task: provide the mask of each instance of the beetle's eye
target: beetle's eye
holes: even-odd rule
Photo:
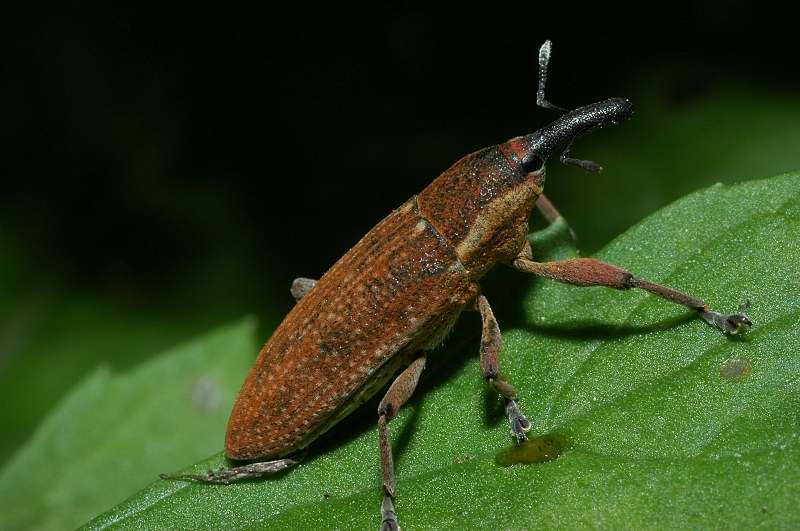
[[[527,173],[535,172],[541,169],[544,165],[544,160],[538,156],[534,154],[530,156],[525,158],[522,162],[522,169]]]

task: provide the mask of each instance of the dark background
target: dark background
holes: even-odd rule
[[[550,162],[547,192],[577,231],[582,252],[591,253],[642,217],[686,193],[720,181],[732,183],[800,168],[800,84],[793,14],[774,10],[765,3],[705,1],[689,3],[604,5],[587,8],[571,3],[517,3],[431,7],[426,3],[310,6],[176,7],[122,9],[107,4],[38,8],[4,17],[0,94],[2,157],[0,222],[0,397],[4,404],[0,462],[7,460],[61,395],[101,362],[121,371],[190,336],[249,313],[261,316],[264,339],[292,303],[287,288],[295,275],[318,277],[371,226],[466,153],[532,131],[556,116],[535,107],[536,53],[544,38],[554,40],[548,99],[570,108],[613,96],[630,97],[638,111],[631,123],[580,140],[573,156],[597,159],[607,170],[596,176]]]

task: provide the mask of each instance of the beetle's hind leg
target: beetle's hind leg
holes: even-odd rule
[[[395,490],[393,460],[388,429],[388,422],[396,416],[398,411],[414,392],[426,362],[425,353],[413,361],[394,381],[379,405],[378,410],[378,421],[381,467],[384,496],[381,507],[381,531],[395,531],[399,530],[393,503]]]
[[[475,302],[476,308],[481,313],[482,323],[482,333],[480,349],[480,366],[482,375],[492,388],[500,394],[506,401],[505,409],[512,433],[518,443],[524,442],[527,438],[526,433],[531,427],[530,423],[520,410],[517,404],[517,395],[514,387],[500,375],[499,364],[499,355],[501,348],[501,335],[498,325],[488,301],[484,295],[479,295]]]
[[[300,462],[305,455],[302,453],[295,456],[270,461],[258,462],[231,468],[221,468],[215,471],[210,470],[205,474],[160,474],[160,479],[183,480],[214,484],[227,484],[240,480],[257,478],[262,476],[276,473],[291,467]]]

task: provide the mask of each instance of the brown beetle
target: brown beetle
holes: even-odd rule
[[[453,165],[416,196],[383,219],[317,281],[297,278],[290,289],[297,303],[264,346],[241,388],[229,419],[224,451],[229,458],[252,463],[203,475],[161,475],[165,478],[224,483],[280,471],[297,463],[308,445],[380,390],[399,372],[377,409],[383,483],[382,530],[398,529],[393,503],[395,491],[392,457],[387,424],[412,394],[425,365],[427,352],[439,345],[463,310],[478,310],[483,322],[480,356],[481,375],[504,399],[512,434],[518,442],[524,441],[530,424],[518,407],[516,390],[499,375],[500,331],[488,301],[477,283],[498,262],[529,273],[580,286],[604,286],[619,289],[641,288],[696,311],[705,321],[730,334],[752,324],[743,314],[725,315],[710,310],[703,300],[636,277],[617,267],[587,258],[541,263],[533,261],[527,237],[529,214],[535,205],[550,223],[560,216],[543,194],[546,159],[561,150],[561,161],[595,172],[601,168],[593,162],[568,157],[571,144],[580,134],[630,118],[633,106],[625,99],[614,98],[572,110],[539,131],[470,154]],[[544,88],[551,45],[547,40],[539,51],[540,75],[537,103],[544,108],[559,109],[545,101]]]

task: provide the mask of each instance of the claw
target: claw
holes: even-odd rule
[[[531,429],[531,424],[521,411],[514,400],[508,400],[506,406],[506,411],[513,436],[514,436],[518,444],[527,440],[526,432]]]
[[[703,311],[699,313],[707,323],[719,329],[726,334],[736,335],[741,331],[749,329],[753,324],[746,315],[742,314],[725,315],[714,311]]]

